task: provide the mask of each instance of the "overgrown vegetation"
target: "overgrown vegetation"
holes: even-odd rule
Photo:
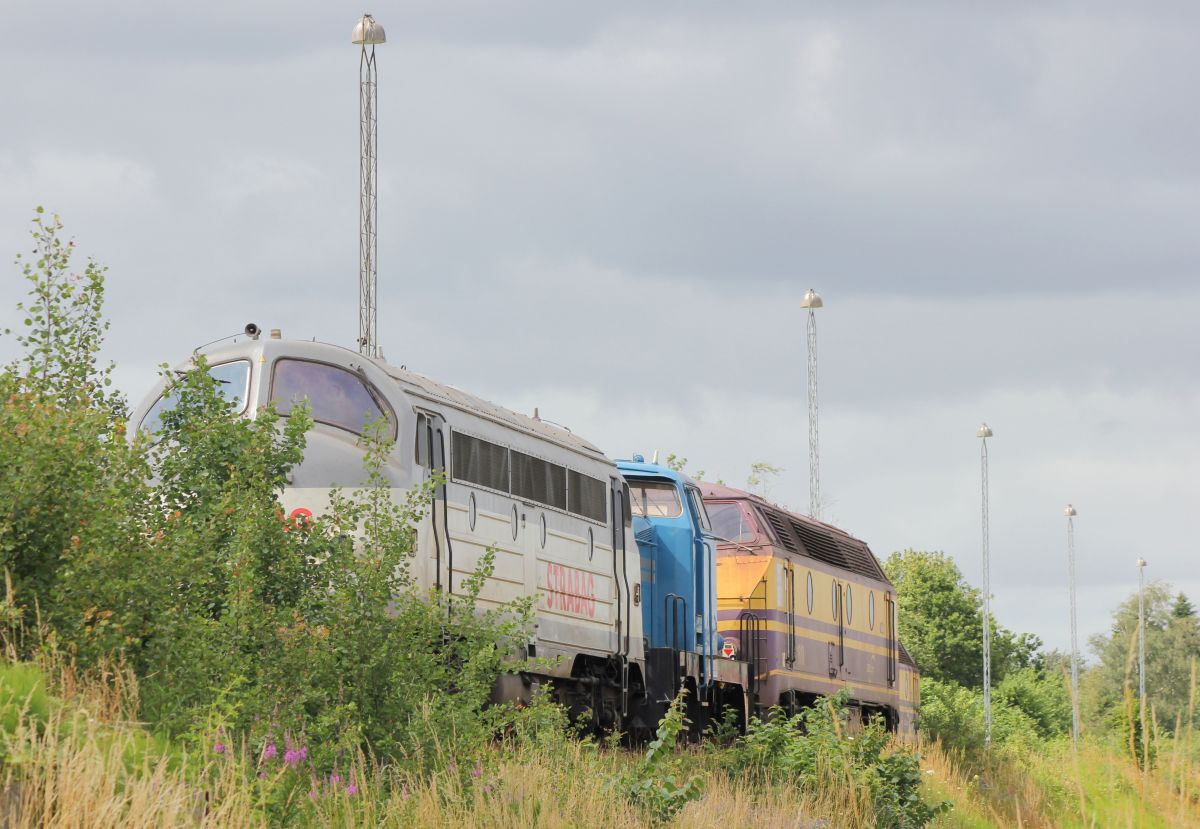
[[[1071,712],[1060,660],[1031,638],[997,631],[997,751],[981,758],[979,703],[970,668],[978,599],[946,558],[911,552],[889,562],[900,592],[902,633],[925,673],[925,734],[942,740],[923,755],[891,740],[877,723],[852,728],[843,696],[789,718],[779,711],[738,737],[728,729],[701,747],[682,745],[684,708],[677,699],[642,756],[577,735],[563,711],[541,694],[527,707],[488,706],[489,692],[529,630],[529,599],[480,613],[473,602],[492,565],[488,556],[455,597],[423,593],[409,575],[415,528],[429,506],[436,479],[397,504],[382,472],[391,447],[382,428],[369,429],[364,441],[367,486],[333,495],[328,513],[303,522],[284,521],[278,500],[289,471],[302,457],[311,420],[302,406],[285,418],[267,406],[250,419],[231,416],[230,402],[203,363],[170,380],[159,433],[127,440],[124,401],[111,390],[111,366],[100,365],[105,268],[90,261],[76,274],[60,221],[39,210],[34,220],[32,255],[17,262],[29,289],[17,360],[0,370],[0,561],[5,580],[0,613],[0,805],[6,825],[173,826],[711,826],[898,827],[981,825],[1010,818],[1014,801],[1052,822],[1065,813],[1101,814],[1096,794],[1022,776],[1022,768],[1062,750]],[[1191,738],[1195,698],[1194,666],[1183,700],[1173,653],[1194,644],[1195,617],[1186,598],[1176,597],[1165,616],[1156,597],[1152,653],[1170,679],[1152,687],[1163,701],[1144,726],[1129,714],[1128,673],[1090,676],[1089,751],[1103,752],[1122,781],[1131,767],[1172,797],[1179,814],[1193,815],[1197,786]],[[1114,655],[1129,642],[1125,617],[1111,639]],[[764,487],[774,467],[755,465]]]

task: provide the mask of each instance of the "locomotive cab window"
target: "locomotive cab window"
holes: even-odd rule
[[[665,481],[644,481],[634,480],[629,482],[631,495],[631,513],[636,516],[659,518],[672,518],[682,516],[682,503],[677,489],[673,483]]]
[[[250,374],[250,363],[244,359],[211,366],[208,372],[215,382],[217,391],[229,404],[231,412],[239,414],[245,412],[247,405]],[[156,434],[162,427],[161,417],[163,413],[173,410],[179,401],[174,394],[161,396],[144,416],[139,429]]]
[[[709,516],[706,511],[704,503],[698,490],[692,487],[687,487],[687,495],[692,509],[702,530],[706,532],[712,532],[712,527]]]
[[[755,523],[752,517],[748,514],[736,503],[709,503],[705,505],[712,524],[712,531],[720,539],[737,543],[747,543],[754,542],[757,536]]]
[[[414,460],[418,466],[428,468],[432,467],[432,459],[430,451],[430,425],[428,416],[422,413],[418,413],[414,446],[415,450]]]
[[[357,373],[344,368],[327,364],[293,359],[280,359],[275,362],[272,386],[272,398],[277,404],[279,414],[288,415],[297,403],[307,400],[314,420],[359,435],[363,434],[366,424],[383,419],[390,421],[370,387]],[[394,424],[391,425],[387,435],[394,438]]]

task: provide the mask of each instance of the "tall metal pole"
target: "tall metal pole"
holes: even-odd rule
[[[808,371],[809,463],[810,516],[820,519],[821,512],[819,464],[818,394],[817,335],[815,309],[823,307],[823,302],[819,294],[810,288],[805,294],[801,302],[801,307],[808,309],[807,326]]]
[[[993,433],[985,422],[976,432],[981,441],[981,510],[983,586],[983,685],[985,745],[990,747],[992,732],[990,643],[991,634],[990,603],[989,500],[989,484],[987,438],[992,437]]]
[[[362,17],[356,26],[351,41],[361,46],[360,63],[360,180],[359,235],[360,262],[359,273],[359,311],[358,344],[360,353],[372,357],[380,356],[377,335],[377,184],[378,168],[377,145],[377,76],[374,46],[386,42],[383,27],[368,14]]]
[[[1144,559],[1138,558],[1136,564],[1139,570],[1138,618],[1139,648],[1139,698],[1144,709],[1146,696],[1145,679],[1145,621],[1144,598],[1144,569],[1147,563]]]
[[[1139,570],[1139,591],[1138,598],[1139,620],[1138,627],[1139,643],[1139,720],[1141,728],[1142,767],[1143,787],[1148,774],[1149,762],[1149,733],[1147,721],[1146,677],[1145,662],[1145,619],[1144,596],[1144,570],[1146,566],[1146,561],[1139,557],[1135,563]]]
[[[1067,521],[1067,536],[1070,606],[1071,670],[1072,724],[1073,745],[1077,750],[1080,734],[1079,709],[1078,666],[1079,660],[1077,638],[1076,583],[1074,522],[1074,517],[1078,514],[1073,505],[1068,504],[1064,511]]]

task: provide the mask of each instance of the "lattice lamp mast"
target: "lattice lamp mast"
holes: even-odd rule
[[[821,512],[819,460],[817,334],[815,310],[824,306],[820,295],[810,287],[802,299],[801,307],[807,309],[808,391],[809,445],[809,469],[810,515],[820,520]]]
[[[977,437],[981,439],[981,510],[983,582],[983,688],[984,706],[985,744],[990,747],[992,732],[990,641],[991,632],[990,593],[989,506],[989,481],[987,439],[993,436],[993,430],[984,422],[977,431]]]
[[[360,88],[359,92],[360,126],[359,281],[359,311],[358,344],[360,353],[372,357],[381,357],[377,334],[377,189],[378,166],[377,145],[377,74],[375,56],[375,46],[386,41],[384,28],[366,13],[355,26],[351,42],[361,46],[360,61]]]

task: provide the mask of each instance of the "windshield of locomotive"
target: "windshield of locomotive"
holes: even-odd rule
[[[669,482],[653,482],[630,480],[629,484],[632,515],[653,518],[666,518],[677,517],[682,514],[682,503],[675,485]]]
[[[230,405],[231,412],[239,413],[245,411],[250,375],[250,365],[248,361],[240,360],[210,367],[209,372],[216,382],[218,391]],[[163,413],[174,409],[177,399],[173,396],[164,396],[159,398],[146,414],[140,425],[141,430],[157,433],[162,427],[161,418]]]
[[[747,543],[755,541],[757,528],[751,515],[747,515],[738,503],[718,503],[706,502],[707,511],[713,526],[712,533],[721,539],[738,543]]]

